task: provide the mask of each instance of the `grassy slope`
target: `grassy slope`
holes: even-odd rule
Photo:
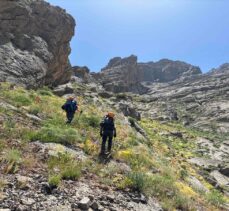
[[[114,150],[114,160],[118,162],[123,162],[127,164],[131,167],[131,172],[127,173],[117,166],[111,165],[103,165],[97,161],[97,156],[99,152],[100,143],[99,130],[99,123],[101,118],[109,108],[105,100],[100,98],[95,103],[92,97],[85,97],[79,96],[77,100],[83,113],[78,113],[72,125],[65,125],[65,114],[60,108],[65,99],[53,95],[50,90],[45,88],[35,91],[29,91],[19,87],[15,87],[6,83],[2,83],[0,87],[0,102],[8,103],[18,108],[16,111],[9,108],[2,108],[5,106],[0,106],[0,153],[2,166],[1,171],[5,174],[10,173],[31,171],[37,168],[42,168],[44,173],[51,184],[55,185],[59,185],[62,179],[70,179],[74,180],[84,176],[84,172],[90,172],[98,175],[102,183],[106,185],[112,185],[118,189],[142,191],[145,195],[156,197],[165,209],[170,210],[177,208],[185,210],[196,210],[196,207],[202,207],[206,210],[215,210],[220,209],[221,205],[226,202],[227,198],[213,188],[203,177],[198,174],[198,169],[190,165],[186,160],[194,155],[195,140],[199,133],[188,130],[179,125],[173,123],[167,124],[162,124],[156,121],[152,121],[147,119],[143,119],[140,124],[148,134],[148,140],[138,136],[134,129],[132,129],[122,115],[117,112],[116,119],[118,137],[115,141]],[[38,140],[44,142],[54,142],[82,149],[88,156],[87,161],[81,162],[75,160],[68,155],[60,155],[60,159],[50,158],[46,161],[40,161],[36,156],[29,148],[30,142]],[[196,176],[210,191],[209,193],[203,193],[190,187],[187,181],[188,175]],[[39,116],[42,120],[41,122],[36,122],[25,115],[28,113]],[[178,137],[170,134],[175,131],[182,132],[183,137]],[[85,91],[86,87],[82,87],[77,86],[76,91],[80,93]],[[0,178],[0,189],[4,187],[4,180]],[[58,173],[54,172],[57,167],[59,169]]]

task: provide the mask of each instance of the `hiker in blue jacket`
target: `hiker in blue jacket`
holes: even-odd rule
[[[74,97],[69,97],[66,101],[66,102],[62,107],[62,108],[66,113],[66,115],[67,119],[66,124],[70,124],[72,121],[74,117],[75,112],[78,110],[78,106],[76,100],[75,101]]]

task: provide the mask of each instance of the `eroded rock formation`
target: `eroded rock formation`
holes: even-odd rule
[[[0,81],[9,81],[25,85],[29,87],[37,87],[43,85],[55,85],[67,82],[70,78],[72,72],[68,71],[70,64],[68,60],[68,56],[70,52],[69,42],[74,34],[75,20],[61,8],[52,6],[42,0],[20,0],[16,1],[2,0],[0,2]]]
[[[157,62],[142,63],[138,63],[137,56],[132,55],[126,58],[116,57],[110,60],[107,66],[103,68],[101,72],[93,76],[100,81],[106,90],[116,92],[114,93],[123,92],[133,92],[141,94],[146,93],[148,89],[145,87],[140,83],[146,81],[151,82],[168,82],[173,81],[181,77],[196,75],[201,73],[200,67],[193,66],[184,62],[168,60],[169,59],[164,59]]]

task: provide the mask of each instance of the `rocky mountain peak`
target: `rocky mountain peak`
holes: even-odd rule
[[[125,58],[117,57],[115,57],[111,59],[106,67],[102,68],[102,71],[104,71],[115,67],[129,65],[135,65],[137,64],[137,60],[138,60],[137,56],[133,55],[130,56]]]
[[[225,63],[220,66],[220,67],[212,69],[210,72],[211,73],[216,74],[229,73],[229,63]]]
[[[139,63],[137,56],[133,55],[125,58],[117,57],[110,60],[107,66],[103,68],[101,72],[92,76],[97,79],[101,82],[104,87],[109,91],[120,92],[132,92],[143,93],[148,90],[142,86],[141,82],[170,82],[178,79],[184,77],[201,74],[200,68],[184,62],[178,61],[174,61],[167,59],[163,59],[157,62]],[[133,87],[133,83],[135,87],[139,87],[137,89]]]

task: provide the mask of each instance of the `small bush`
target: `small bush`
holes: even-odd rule
[[[98,116],[92,115],[90,116],[84,116],[84,118],[82,119],[85,124],[89,126],[94,128],[98,128],[100,123],[100,118]]]
[[[128,120],[131,125],[131,127],[134,127],[135,126],[135,122],[136,120],[134,118],[130,117],[128,117]]]
[[[38,90],[38,92],[40,95],[47,96],[52,96],[53,95],[51,91],[48,87],[43,87],[42,89]]]
[[[140,192],[144,192],[144,190],[146,187],[147,179],[148,179],[146,175],[144,173],[140,172],[131,172],[128,176],[128,177],[131,182],[130,181],[131,187],[131,188],[135,190]]]
[[[32,141],[35,141],[40,140],[40,141],[49,143],[50,142],[64,144],[64,145],[73,144],[77,141],[81,141],[82,138],[76,130],[72,128],[65,128],[67,129],[62,128],[49,126],[50,127],[45,127],[43,128],[39,131],[32,137]]]
[[[15,105],[19,107],[24,106],[28,106],[32,104],[32,102],[30,98],[24,94],[17,94],[16,97],[15,95],[13,99],[12,99]]]
[[[36,105],[34,105],[29,108],[29,113],[34,115],[38,115],[41,111],[41,110],[40,106]]]
[[[15,149],[11,149],[5,154],[5,158],[4,156],[5,160],[9,163],[14,163],[12,162],[19,163],[21,162],[21,152],[19,150]]]
[[[53,183],[58,181],[58,178],[55,178],[56,176],[53,179],[52,176],[52,175],[56,175],[56,172],[57,170],[60,177],[60,179],[73,180],[77,180],[81,175],[81,171],[82,167],[81,163],[77,162],[72,158],[70,154],[66,153],[64,154],[59,154],[58,157],[51,157],[48,161],[48,166],[50,174],[51,175],[50,178],[51,179],[52,178],[52,180]]]
[[[8,174],[9,173],[14,173],[18,171],[18,168],[21,163],[22,159],[21,158],[21,152],[16,149],[12,149],[10,150],[5,154],[4,159],[7,163],[6,168],[5,166],[4,172]]]
[[[59,175],[53,175],[49,177],[48,182],[50,186],[58,187],[61,181],[61,176]]]
[[[224,198],[223,194],[221,193],[217,190],[213,190],[209,193],[207,193],[206,197],[208,201],[209,202],[214,205],[218,207],[219,207],[225,203],[226,201]]]
[[[97,145],[90,140],[86,140],[84,144],[84,145],[83,149],[86,154],[91,155],[96,154],[98,151],[98,145]]]
[[[61,174],[62,178],[66,180],[76,180],[80,178],[81,174],[81,167],[80,165],[75,163],[75,164],[70,165],[64,168]]]

